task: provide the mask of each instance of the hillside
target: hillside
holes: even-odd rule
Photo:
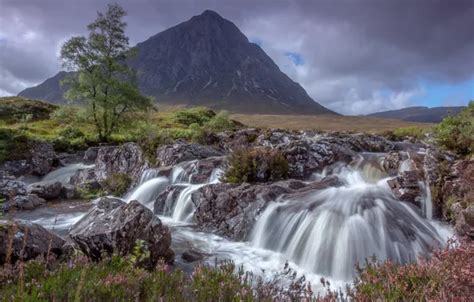
[[[421,106],[414,107],[409,107],[401,109],[374,113],[368,115],[366,116],[394,119],[398,119],[407,121],[427,123],[439,123],[445,117],[449,115],[456,115],[465,108],[465,106],[449,107],[432,107],[432,108]]]
[[[247,113],[308,114],[333,114],[335,113],[315,102],[300,85],[283,73],[273,61],[257,44],[251,43],[235,24],[223,18],[215,12],[207,10],[200,15],[151,37],[145,41],[136,45],[138,55],[126,63],[138,71],[138,84],[142,93],[156,97],[157,102],[162,104],[201,105],[216,109],[224,109],[232,112]],[[53,103],[64,102],[59,82],[67,74],[62,72],[39,85],[23,91],[18,95],[46,100]]]

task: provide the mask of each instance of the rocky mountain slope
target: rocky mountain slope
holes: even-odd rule
[[[317,114],[334,113],[313,100],[300,85],[283,73],[273,61],[257,44],[251,43],[243,33],[231,22],[225,19],[215,12],[207,10],[201,14],[151,37],[147,40],[136,45],[138,55],[128,61],[129,65],[138,71],[138,84],[142,93],[156,97],[158,103],[193,105],[203,105],[213,108],[245,113],[279,113]],[[62,72],[39,85],[20,92],[20,96],[46,100],[55,103],[64,101],[59,83],[67,74]]]
[[[366,116],[385,118],[397,119],[414,122],[438,123],[447,116],[452,115],[456,115],[465,108],[465,106],[447,107],[432,107],[432,108],[421,106],[416,106],[414,107],[409,107],[401,109],[374,113],[368,115]]]

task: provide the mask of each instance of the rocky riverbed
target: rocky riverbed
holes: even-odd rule
[[[127,143],[120,146],[93,147],[81,154],[56,154],[48,144],[31,147],[31,160],[5,162],[0,165],[0,194],[5,200],[3,207],[5,217],[16,220],[18,236],[14,255],[18,255],[20,238],[26,233],[31,232],[27,259],[47,252],[34,240],[54,242],[54,254],[65,255],[76,249],[96,260],[110,253],[129,254],[138,240],[148,249],[150,265],[161,259],[187,270],[198,262],[214,263],[216,259],[230,259],[250,270],[271,273],[281,269],[287,260],[299,272],[317,280],[322,276],[342,283],[352,278],[355,264],[371,256],[403,263],[416,260],[417,255],[428,254],[431,248],[444,245],[452,234],[474,237],[474,209],[467,201],[473,197],[474,161],[461,159],[426,142],[394,142],[377,135],[297,132],[278,130],[243,129],[238,131],[220,133],[207,139],[212,145],[203,145],[181,141],[157,148],[151,158],[137,144]],[[222,176],[229,167],[228,156],[234,151],[244,148],[265,148],[279,151],[288,163],[288,180],[266,181],[264,176],[258,183],[226,184]],[[127,192],[120,196],[103,197],[93,200],[78,200],[85,191],[104,191],[106,182],[118,175],[127,175]],[[0,260],[5,258],[9,232],[0,232]],[[263,156],[256,164],[257,172],[270,164]],[[2,220],[2,224],[11,226],[12,221]]]

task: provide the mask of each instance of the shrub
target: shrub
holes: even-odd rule
[[[443,119],[444,120],[435,127],[435,137],[437,142],[445,148],[461,155],[474,154],[474,101],[471,101],[467,108],[455,116],[449,116]]]
[[[114,195],[117,196],[121,196],[125,194],[128,190],[132,182],[132,178],[128,175],[123,173],[114,173],[105,179],[102,184],[103,188],[109,192],[109,193]]]
[[[402,139],[411,139],[409,138],[418,139],[422,139],[425,137],[426,131],[425,129],[417,127],[401,127],[403,128],[398,128],[393,131],[394,136],[399,140]]]
[[[279,180],[288,178],[288,164],[287,160],[282,153],[277,150],[264,148],[254,148],[252,149],[238,149],[231,154],[228,160],[228,168],[224,176],[225,181],[230,183],[257,182],[262,182]]]
[[[8,160],[16,160],[29,159],[31,156],[30,151],[30,147],[31,140],[27,136],[20,132],[15,130],[10,129],[0,128],[0,162]]]
[[[423,259],[416,263],[401,265],[395,264],[389,261],[381,263],[373,262],[368,262],[364,269],[359,269],[358,276],[355,280],[353,288],[348,295],[356,301],[470,301],[474,293],[474,241],[455,242],[451,241],[446,249],[435,251],[430,259]]]
[[[216,114],[214,111],[205,107],[196,107],[188,109],[181,110],[174,113],[174,118],[176,122],[183,125],[188,126],[192,124],[197,124],[201,126],[210,121]]]
[[[225,111],[221,111],[207,122],[205,126],[209,129],[215,131],[222,131],[230,129],[235,128],[235,126],[233,122],[229,119],[229,113]]]

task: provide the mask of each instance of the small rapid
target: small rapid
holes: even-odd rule
[[[427,215],[429,219],[424,218],[422,213],[412,205],[397,200],[391,192],[387,184],[387,178],[375,179],[383,173],[374,166],[372,157],[372,163],[359,159],[353,166],[340,164],[336,165],[329,174],[337,175],[344,185],[338,187],[333,187],[322,190],[282,196],[266,208],[254,227],[250,239],[252,246],[268,249],[283,254],[287,259],[312,272],[340,280],[349,280],[354,277],[356,264],[363,264],[367,258],[374,256],[379,260],[389,259],[398,263],[416,262],[417,256],[429,254],[432,248],[442,246],[446,241],[446,231],[430,220],[431,214]],[[425,193],[424,199],[430,199],[429,193]],[[326,176],[328,172],[324,171],[319,177]],[[423,212],[431,212],[430,208],[425,208]],[[426,200],[423,204],[430,204]]]

